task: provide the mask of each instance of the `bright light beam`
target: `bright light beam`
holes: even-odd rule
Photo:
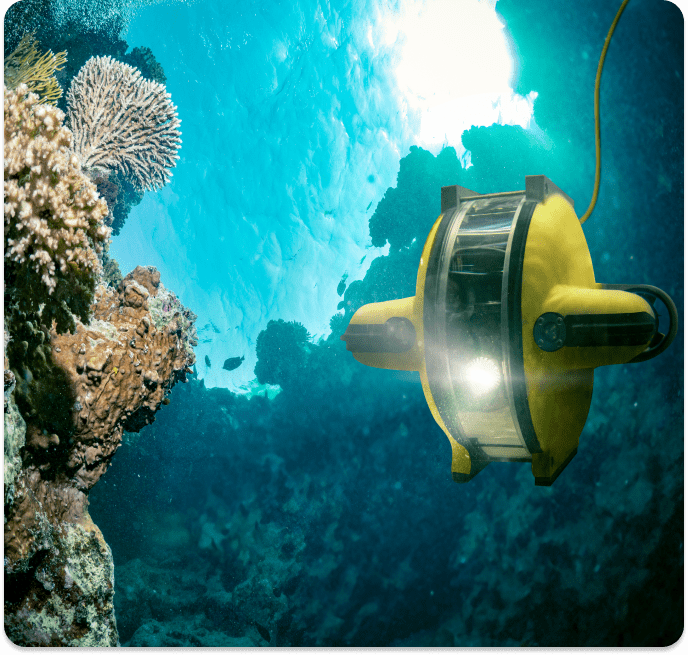
[[[465,374],[471,390],[475,395],[480,396],[486,395],[497,388],[501,380],[501,376],[499,368],[494,361],[485,357],[478,357],[469,363],[466,369]]]
[[[474,125],[517,124],[527,128],[532,118],[535,92],[524,98],[515,94],[509,85],[513,69],[513,62],[502,24],[495,11],[495,0],[414,0],[403,9],[401,15],[387,25],[387,43],[402,41],[400,62],[396,71],[398,85],[405,93],[410,107],[420,114],[419,140],[421,145],[437,151],[445,145],[455,146],[460,156],[463,152],[460,142],[462,132]]]

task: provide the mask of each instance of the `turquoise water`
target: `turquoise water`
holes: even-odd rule
[[[363,277],[373,259],[387,249],[372,247],[367,222],[387,188],[394,185],[400,158],[412,145],[423,143],[418,108],[410,104],[408,90],[398,83],[396,72],[403,60],[408,22],[398,26],[402,7],[390,2],[343,2],[298,4],[286,2],[227,3],[220,0],[201,0],[193,3],[166,3],[137,9],[124,36],[131,47],[150,46],[165,72],[168,89],[181,117],[183,145],[171,183],[159,193],[147,193],[111,247],[123,271],[141,264],[154,264],[162,273],[162,281],[199,315],[198,373],[208,386],[240,387],[253,379],[256,337],[271,318],[301,321],[313,336],[326,336],[338,303],[337,285],[345,272],[349,283]],[[438,152],[443,143],[460,148],[461,127],[509,119],[498,114],[488,83],[484,106],[465,117],[448,120],[454,131],[450,143],[442,134],[429,146]],[[245,364],[230,374],[220,369],[226,357],[245,355]],[[495,48],[506,50],[503,37],[492,27]],[[461,59],[469,50],[459,44],[455,51]],[[211,368],[201,362],[209,355]],[[470,68],[482,65],[471,59]]]
[[[331,33],[335,28],[291,3],[257,3],[244,6],[219,1],[154,7],[141,10],[125,35],[130,44],[144,43],[153,49],[168,78],[167,87],[182,116],[183,148],[171,185],[157,195],[149,194],[132,214],[112,252],[125,270],[139,262],[154,264],[187,305],[198,307],[200,329],[211,320],[220,332],[206,331],[200,338],[212,337],[212,343],[201,343],[198,352],[200,362],[207,353],[215,368],[197,367],[208,385],[233,386],[219,365],[226,357],[246,355],[246,364],[231,377],[235,383],[253,379],[255,338],[271,317],[302,321],[313,334],[325,334],[338,302],[336,287],[344,270],[360,278],[379,249],[369,248],[366,211],[394,181],[403,134],[395,118],[398,106],[394,96],[381,100],[379,108],[368,107],[368,94],[382,98],[390,64],[361,45],[361,36],[346,11],[339,19],[338,39],[349,44],[338,48]],[[355,56],[376,60],[382,71],[368,77]],[[356,83],[356,76],[367,77],[365,86]]]

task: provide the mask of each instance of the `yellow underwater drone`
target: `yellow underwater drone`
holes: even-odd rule
[[[525,177],[525,190],[481,195],[459,186],[442,187],[441,213],[430,232],[422,252],[414,297],[365,305],[354,314],[342,339],[358,361],[372,367],[419,372],[425,397],[434,418],[449,439],[452,449],[452,476],[456,482],[467,482],[492,461],[530,462],[536,485],[551,485],[575,454],[591,403],[594,367],[646,361],[666,350],[678,331],[678,317],[675,305],[666,293],[649,285],[608,285],[595,282],[592,261],[581,225],[594,208],[599,182],[599,80],[606,50],[625,0],[608,34],[598,68],[595,100],[597,165],[595,190],[589,210],[579,221],[570,198],[544,175]],[[653,305],[659,298],[669,311],[670,325],[667,335],[658,332],[659,316]]]

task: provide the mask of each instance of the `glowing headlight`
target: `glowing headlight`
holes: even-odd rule
[[[478,357],[470,362],[466,369],[466,378],[472,391],[477,395],[481,396],[491,392],[497,388],[501,379],[500,369],[494,361],[485,357]]]

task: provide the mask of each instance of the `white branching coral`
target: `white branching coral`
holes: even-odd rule
[[[6,285],[10,292],[10,298],[21,311],[38,311],[43,304],[43,317],[49,326],[53,317],[60,328],[71,327],[74,322],[66,308],[84,320],[87,316],[100,267],[97,255],[111,232],[102,222],[108,211],[107,204],[99,196],[95,186],[82,172],[78,158],[71,152],[72,134],[63,123],[64,113],[52,105],[39,104],[39,97],[22,84],[13,90],[4,89],[4,240]]]
[[[171,178],[171,170],[179,159],[177,152],[181,144],[180,121],[164,85],[144,79],[137,69],[108,57],[91,57],[73,80],[67,96],[69,124],[74,134],[74,150],[85,169],[104,170],[118,170],[133,178],[134,183],[144,190],[162,188]]]

